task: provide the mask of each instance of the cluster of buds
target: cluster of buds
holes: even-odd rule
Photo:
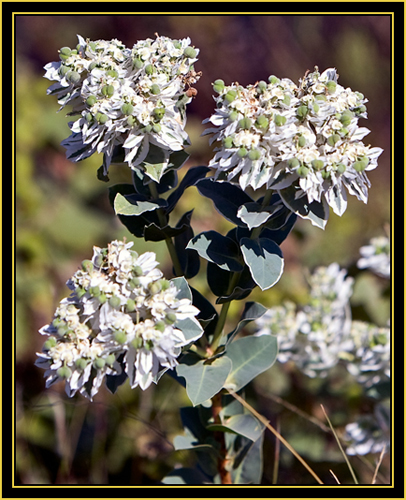
[[[74,162],[88,157],[96,152],[104,154],[103,167],[106,175],[116,147],[124,147],[125,160],[131,168],[136,168],[146,159],[151,144],[157,146],[168,155],[172,152],[181,150],[191,143],[184,129],[186,105],[192,100],[191,85],[197,82],[200,75],[193,70],[199,50],[190,45],[190,39],[175,40],[157,35],[155,40],[149,39],[137,42],[132,48],[127,48],[118,40],[107,41],[103,40],[91,41],[78,36],[78,44],[75,49],[64,47],[59,51],[60,62],[47,63],[45,77],[57,82],[49,87],[48,94],[56,95],[62,108],[68,105],[72,106],[71,115],[80,115],[79,119],[69,124],[72,132],[71,136],[61,143],[67,148],[67,157]]]
[[[165,371],[174,368],[183,347],[202,335],[203,331],[195,317],[199,312],[188,298],[177,298],[179,290],[174,282],[166,280],[159,269],[154,252],[147,252],[141,255],[130,249],[133,242],[113,241],[104,249],[94,247],[93,259],[83,261],[82,266],[67,283],[72,292],[71,296],[62,300],[51,323],[41,328],[40,333],[48,336],[36,364],[46,369],[45,375],[47,387],[62,379],[66,381],[66,392],[71,397],[78,391],[92,399],[99,389],[106,375],[120,375],[123,370],[128,377],[132,388],[139,386],[144,390]],[[185,318],[194,325],[195,338],[186,338],[182,329],[182,322]]]
[[[337,214],[342,215],[346,208],[346,188],[348,192],[366,203],[370,184],[365,172],[375,168],[382,149],[366,145],[361,141],[370,131],[366,128],[357,126],[359,118],[366,118],[366,100],[362,94],[343,87],[337,83],[337,70],[330,68],[320,74],[317,67],[314,72],[308,74],[296,85],[289,79],[270,76],[268,82],[262,81],[245,88],[236,83],[227,87],[221,79],[214,82],[216,112],[203,123],[209,122],[215,126],[205,130],[204,134],[213,134],[211,142],[218,142],[214,156],[209,165],[215,169],[215,177],[239,183],[243,191],[249,186],[255,190],[262,187],[279,190],[292,186],[296,187],[296,198],[307,196],[308,202],[325,200]]]
[[[380,327],[361,321],[353,321],[351,317],[350,300],[352,293],[353,279],[346,276],[346,270],[340,268],[335,262],[328,267],[317,268],[309,280],[310,290],[308,303],[298,310],[294,304],[287,302],[271,309],[262,317],[256,321],[259,328],[257,335],[269,334],[277,335],[279,348],[278,361],[282,363],[290,361],[303,373],[310,377],[326,376],[331,368],[340,363],[346,367],[348,371],[366,390],[390,378],[390,328]]]

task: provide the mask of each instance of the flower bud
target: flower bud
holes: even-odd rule
[[[130,313],[134,311],[136,308],[135,301],[132,299],[127,299],[126,306],[126,312]]]
[[[79,83],[81,79],[81,78],[79,73],[75,71],[70,71],[66,74],[66,78],[70,83],[75,84]]]
[[[115,309],[117,309],[120,307],[121,303],[121,301],[119,297],[114,295],[109,298],[109,305]]]
[[[318,160],[316,159],[311,162],[312,163],[312,167],[317,171],[320,171],[324,166],[324,162],[322,160]]]
[[[252,120],[246,116],[239,121],[239,127],[245,130],[249,130],[250,129],[252,125]]]
[[[118,76],[118,74],[116,70],[112,69],[113,70],[108,70],[106,73],[106,75],[113,78],[117,78]]]
[[[88,71],[90,71],[90,72],[94,69],[98,67],[98,63],[96,61],[92,61],[88,67]]]
[[[137,278],[133,278],[126,283],[126,288],[131,291],[133,290],[140,285],[140,280]]]
[[[309,172],[309,168],[303,165],[302,165],[296,171],[299,176],[304,178],[305,177],[306,177]]]
[[[165,320],[167,324],[174,324],[176,322],[177,318],[175,313],[170,312],[165,315]]]
[[[78,299],[80,299],[86,294],[86,290],[84,288],[80,287],[79,287],[77,288],[76,288],[75,292]]]
[[[145,273],[140,265],[137,265],[133,267],[132,271],[135,276],[141,276]]]
[[[336,90],[337,85],[335,81],[330,80],[326,83],[326,87],[327,91],[331,94],[334,94]]]
[[[258,81],[257,91],[260,95],[261,94],[266,91],[267,87],[267,83],[264,81],[260,81],[259,83]]]
[[[345,172],[346,168],[346,166],[342,163],[338,163],[340,164],[337,164],[336,168],[336,172],[341,175],[342,174]]]
[[[97,297],[100,296],[101,292],[99,286],[94,286],[89,288],[89,292],[93,297]]]
[[[104,292],[101,292],[101,293],[97,298],[100,304],[104,304],[107,300],[107,298]]]
[[[60,49],[59,52],[61,54],[69,56],[71,53],[71,49],[68,47],[64,47]]]
[[[154,116],[157,121],[161,120],[165,114],[165,108],[163,107],[159,107],[161,108],[155,108],[153,111]]]
[[[339,119],[345,128],[346,127],[350,125],[351,121],[354,117],[354,115],[351,111],[347,110],[344,110]]]
[[[57,342],[58,341],[54,338],[56,337],[49,337],[49,338],[44,344],[43,348],[44,350],[48,350],[56,346]]]
[[[113,353],[109,355],[105,358],[105,360],[106,364],[110,366],[113,365],[116,359],[115,355]]]
[[[306,138],[304,136],[300,136],[298,139],[298,146],[300,147],[304,147],[306,144]]]
[[[101,358],[96,358],[93,363],[94,368],[99,369],[105,368],[104,367],[106,363],[105,359]]]
[[[161,125],[158,123],[154,124],[153,123],[152,130],[152,131],[156,133],[160,133],[161,131]]]
[[[158,321],[155,325],[155,329],[161,332],[165,332],[164,331],[166,327],[166,325],[164,321]]]
[[[147,75],[152,75],[154,72],[154,68],[152,64],[148,64],[145,68],[145,71]]]
[[[230,136],[223,138],[223,144],[226,149],[234,147],[233,146],[233,138]]]
[[[273,75],[270,75],[268,79],[269,83],[274,84],[276,84],[280,82],[280,79]]]
[[[327,101],[327,97],[323,94],[317,94],[314,96],[316,100],[320,101],[325,102]]]
[[[114,86],[112,85],[106,85],[102,87],[101,92],[104,96],[108,97],[112,97],[114,93]]]
[[[223,80],[219,79],[218,79],[214,82],[213,86],[213,90],[218,93],[220,93],[224,90],[225,84]]]
[[[136,59],[133,59],[133,67],[137,69],[141,69],[142,68],[144,64],[142,60],[138,58],[134,58]]]
[[[300,164],[299,160],[296,158],[294,157],[288,160],[288,167],[292,169],[293,169],[299,166]]]
[[[267,128],[269,124],[269,120],[266,116],[262,115],[259,115],[255,123],[257,126],[258,127],[262,129],[267,129]]]
[[[158,293],[162,290],[162,288],[159,282],[157,280],[156,282],[152,282],[148,284],[148,289],[149,289],[151,294],[154,295]]]
[[[299,107],[296,112],[298,118],[302,120],[305,119],[306,116],[308,112],[308,107],[304,105],[303,105]]]
[[[158,84],[152,84],[150,90],[153,95],[158,95],[160,92],[160,88]]]
[[[82,371],[85,369],[88,363],[88,361],[86,359],[80,358],[76,360],[75,363],[76,368],[77,368]]]
[[[92,113],[88,112],[89,113],[86,113],[85,117],[86,121],[90,123],[91,121],[92,123],[93,117]]]
[[[125,331],[120,330],[116,330],[118,331],[114,332],[114,339],[117,343],[122,344],[123,344],[126,342],[127,338]]]
[[[290,106],[291,102],[291,97],[287,94],[285,94],[282,102],[286,105],[289,106]]]
[[[260,159],[259,158],[261,157],[261,154],[259,150],[257,149],[253,149],[249,152],[248,156],[251,161],[255,161]]]
[[[242,158],[246,156],[247,156],[248,152],[246,148],[244,147],[240,147],[237,154],[238,154],[238,156]]]
[[[229,103],[230,103],[234,101],[237,95],[237,91],[233,89],[231,89],[226,93],[225,98]]]
[[[109,119],[108,115],[104,114],[99,112],[99,113],[96,114],[95,117],[99,124],[105,124]]]
[[[229,115],[229,117],[228,115],[229,120],[233,122],[237,120],[239,115],[237,111],[233,110]]]
[[[140,349],[143,345],[143,339],[140,337],[135,337],[131,342],[132,347],[136,349]]]
[[[128,103],[124,103],[121,108],[121,112],[125,115],[128,116],[132,114],[134,110],[134,106],[132,104]]]
[[[276,126],[283,126],[286,122],[286,117],[281,115],[275,115],[274,117],[274,121]]]
[[[90,273],[92,272],[94,267],[92,261],[86,259],[82,261],[81,266],[83,271]]]
[[[62,65],[61,65],[58,70],[59,75],[62,77],[66,75],[70,70],[70,68],[66,66]]]
[[[67,379],[72,375],[72,372],[70,368],[66,366],[61,366],[57,371],[57,375],[62,378]]]
[[[367,166],[369,162],[368,158],[367,157],[363,157],[362,159],[357,161],[353,163],[353,167],[357,172],[361,172],[364,171]]]
[[[127,125],[131,127],[133,126],[136,120],[135,117],[131,116],[128,116],[127,120],[125,121],[127,121]]]
[[[340,136],[338,134],[334,134],[330,136],[329,136],[327,140],[328,145],[331,145],[329,146],[334,147],[336,143],[340,140]]]
[[[183,55],[188,58],[195,58],[197,54],[196,50],[192,47],[189,46],[184,49]]]

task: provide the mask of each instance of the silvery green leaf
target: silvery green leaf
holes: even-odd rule
[[[167,201],[159,199],[154,201],[144,200],[136,200],[137,196],[131,196],[126,197],[119,193],[118,192],[114,200],[114,209],[116,214],[119,215],[135,216],[140,215],[145,212],[152,211],[156,210],[165,206]],[[130,198],[132,202],[129,201]]]

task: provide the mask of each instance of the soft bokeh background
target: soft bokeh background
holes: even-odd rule
[[[116,219],[107,199],[106,185],[95,178],[103,158],[90,158],[76,165],[67,161],[60,142],[69,135],[66,118],[54,98],[45,95],[50,82],[42,77],[44,64],[58,59],[57,50],[63,46],[75,47],[77,34],[90,39],[119,39],[130,48],[137,40],[160,34],[174,38],[191,37],[193,44],[201,50],[196,69],[204,74],[197,85],[198,95],[188,109],[188,131],[192,141],[188,166],[206,164],[212,155],[206,137],[199,137],[204,128],[200,123],[213,111],[212,82],[217,78],[246,85],[274,74],[297,82],[307,69],[336,67],[340,76],[339,83],[361,92],[369,99],[368,110],[369,120],[361,124],[372,130],[365,142],[384,148],[378,169],[368,174],[372,184],[368,206],[351,197],[347,212],[340,218],[332,214],[325,231],[313,228],[308,221],[300,221],[282,247],[286,259],[284,276],[274,289],[249,297],[271,307],[287,297],[301,303],[305,300],[306,288],[303,268],[335,262],[354,271],[359,249],[372,237],[384,234],[390,219],[390,126],[391,54],[390,17],[383,15],[239,15],[116,15],[41,15],[31,16],[17,15],[16,20],[16,281],[16,479],[18,484],[105,484],[144,485],[157,484],[174,465],[193,461],[193,455],[173,451],[171,441],[181,430],[178,408],[190,404],[184,390],[168,376],[146,391],[130,390],[127,383],[114,396],[102,389],[92,404],[80,396],[68,399],[61,385],[44,390],[43,371],[32,365],[43,341],[37,330],[50,321],[58,301],[68,293],[65,283],[83,259],[91,257],[93,245],[104,246],[113,239],[129,235]],[[331,435],[285,407],[277,397],[314,417],[321,418],[320,402],[329,409],[334,425],[339,429],[369,407],[361,394],[339,379],[329,383],[311,380],[274,366],[251,386],[246,395],[257,409],[273,422],[279,419],[282,434],[292,443],[327,484],[335,484],[328,468],[333,470],[343,483],[351,483],[351,478]],[[385,284],[371,276],[361,277],[361,287],[354,304],[354,316],[384,325],[388,315],[388,299],[382,296]],[[213,228],[224,234],[228,227],[215,212],[210,202],[199,197],[192,187],[182,199],[178,215],[194,207],[194,233]],[[282,453],[278,484],[311,484],[311,476],[287,453]],[[271,485],[275,441],[271,435],[266,435],[263,485]],[[164,246],[137,240],[134,248],[141,252],[148,249],[156,252],[165,272],[171,274]],[[373,458],[364,461],[353,459],[362,482],[370,483],[374,465]],[[202,275],[193,279],[192,284],[210,297]],[[110,184],[122,180],[123,172],[112,168]],[[238,317],[242,303],[235,303],[231,309],[231,323]],[[388,472],[384,462],[379,480],[385,482]]]

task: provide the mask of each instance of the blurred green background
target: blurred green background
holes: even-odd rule
[[[297,81],[308,69],[336,67],[340,76],[339,84],[362,92],[368,99],[368,121],[360,124],[372,130],[364,142],[384,148],[378,169],[368,174],[372,184],[368,206],[350,196],[347,212],[341,218],[331,214],[325,231],[312,227],[308,221],[300,221],[282,247],[285,258],[285,272],[277,286],[263,294],[254,293],[249,297],[270,307],[289,297],[299,303],[305,301],[306,289],[303,268],[335,262],[352,269],[359,256],[358,251],[371,237],[383,234],[390,221],[390,142],[391,50],[390,17],[383,15],[174,15],[16,15],[16,304],[16,484],[103,484],[156,485],[172,467],[194,459],[185,452],[173,452],[171,441],[181,430],[178,408],[190,404],[184,390],[168,376],[144,392],[123,385],[114,396],[103,388],[91,404],[80,395],[68,400],[61,385],[44,390],[43,370],[32,365],[44,341],[37,330],[50,321],[58,301],[69,293],[65,283],[84,258],[91,258],[93,245],[104,246],[113,239],[131,236],[115,217],[107,198],[107,185],[96,179],[96,171],[103,159],[93,157],[75,165],[67,160],[60,142],[69,135],[68,118],[59,112],[56,99],[45,94],[51,82],[43,78],[45,63],[58,60],[58,49],[64,46],[76,46],[78,34],[91,39],[118,39],[130,47],[138,40],[158,34],[175,38],[190,37],[201,52],[195,69],[204,73],[197,85],[198,95],[189,106],[187,130],[192,141],[188,166],[205,165],[212,156],[207,137],[200,137],[204,127],[201,122],[213,112],[212,83],[217,78],[246,85],[266,78],[271,74]],[[339,378],[333,385],[300,377],[275,366],[251,386],[246,396],[271,422],[280,421],[282,434],[293,443],[327,484],[335,484],[328,471],[331,467],[343,483],[352,481],[331,435],[284,407],[273,397],[282,398],[308,414],[320,418],[320,403],[331,409],[330,417],[338,428],[349,422],[367,403],[357,391]],[[199,197],[192,187],[182,199],[173,219],[194,207],[193,224],[195,234],[211,228],[225,234],[229,226],[217,215],[209,201]],[[356,310],[362,318],[385,325],[388,313],[388,301],[379,297],[385,285],[368,276],[366,290],[375,290],[369,297],[361,296]],[[285,453],[281,458],[279,484],[312,484],[311,476]],[[266,435],[263,485],[271,485],[275,439]],[[134,249],[155,251],[168,277],[171,270],[164,245],[136,241]],[[362,480],[369,483],[372,466],[357,460],[355,465]],[[193,279],[192,285],[209,296],[203,274]],[[127,173],[112,167],[110,185],[120,181]],[[242,305],[239,301],[231,307],[231,323],[238,318]]]

